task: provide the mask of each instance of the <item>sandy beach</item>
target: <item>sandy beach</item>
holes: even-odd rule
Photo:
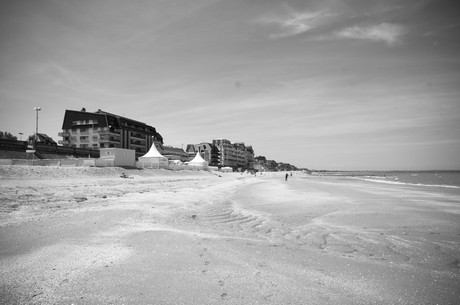
[[[403,185],[394,185],[336,177],[309,176],[298,172],[284,182],[284,173],[273,173],[255,176],[246,174],[184,171],[176,172],[161,170],[127,170],[119,168],[77,168],[0,166],[0,298],[3,304],[459,304],[460,297],[460,189]],[[119,178],[123,171],[129,178]]]

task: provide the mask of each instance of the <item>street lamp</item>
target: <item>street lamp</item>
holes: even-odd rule
[[[35,144],[36,144],[38,137],[38,113],[41,109],[41,107],[35,107],[34,109],[36,112],[36,125],[35,140]]]

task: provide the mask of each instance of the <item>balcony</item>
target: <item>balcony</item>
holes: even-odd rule
[[[102,136],[105,135],[120,136],[120,131],[119,129],[115,129],[109,130],[105,128],[105,130],[102,130],[97,133]]]
[[[70,136],[70,133],[68,132],[59,132],[58,135],[60,137],[66,137]]]
[[[141,143],[140,141],[136,141],[134,142],[130,142],[130,146],[133,147],[140,147],[144,148],[145,147],[145,143]]]
[[[66,140],[58,140],[58,144],[65,145],[70,145],[70,141]]]
[[[99,141],[99,143],[120,143],[120,139],[119,137],[115,137],[107,135],[101,135]]]
[[[130,138],[141,139],[141,140],[145,140],[145,136],[141,134],[137,133],[132,133],[131,135],[130,133]]]

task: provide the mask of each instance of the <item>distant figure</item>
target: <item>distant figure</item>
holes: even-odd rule
[[[122,178],[128,178],[128,176],[124,173],[123,173],[119,176]]]
[[[285,176],[285,181],[289,180],[288,179],[288,175],[289,176],[287,172]]]

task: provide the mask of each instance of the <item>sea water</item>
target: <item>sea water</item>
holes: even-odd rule
[[[375,182],[385,183],[414,185],[443,187],[450,188],[460,188],[460,171],[358,171],[354,172],[330,172],[326,175],[334,174],[333,175],[350,177],[350,178]]]

